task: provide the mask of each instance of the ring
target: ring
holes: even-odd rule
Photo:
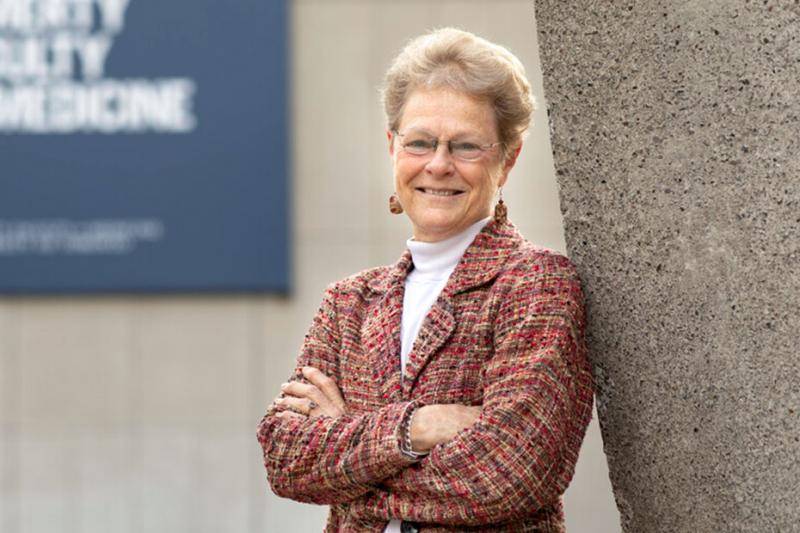
[[[309,411],[311,411],[317,407],[318,407],[318,404],[314,401],[309,399],[308,406]]]

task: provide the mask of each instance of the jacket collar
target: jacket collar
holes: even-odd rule
[[[444,289],[428,313],[410,352],[401,381],[400,376],[400,330],[405,279],[412,266],[411,253],[407,250],[395,264],[386,269],[379,270],[377,275],[368,282],[369,288],[380,296],[379,310],[366,318],[363,333],[372,364],[374,381],[379,384],[384,400],[391,402],[410,398],[411,391],[422,370],[430,359],[448,340],[457,326],[454,314],[453,297],[457,294],[487,283],[498,275],[511,252],[519,247],[523,240],[516,228],[509,223],[500,226],[493,219],[481,230],[467,249],[450,277]]]
[[[509,222],[500,225],[492,219],[481,230],[467,249],[450,277],[443,291],[451,296],[488,282],[498,275],[510,251],[519,247],[523,239],[514,225]],[[413,265],[410,251],[406,249],[397,262],[383,270],[368,282],[368,287],[375,293],[382,294],[403,285]]]

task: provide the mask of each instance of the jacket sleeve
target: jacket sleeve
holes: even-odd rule
[[[338,417],[292,418],[281,419],[275,416],[277,410],[272,406],[258,425],[257,437],[262,449],[268,479],[273,491],[278,495],[303,502],[322,504],[344,503],[373,490],[379,482],[395,474],[415,461],[400,453],[400,421],[415,407],[415,402],[400,402],[387,405],[376,411],[358,416],[344,415]],[[340,384],[338,368],[340,337],[337,325],[335,303],[335,288],[329,287],[305,339],[297,361],[296,372],[289,380],[304,380],[299,370],[304,366],[315,366]]]
[[[429,456],[384,481],[380,490],[366,494],[350,504],[350,512],[359,517],[387,519],[397,517],[418,522],[465,526],[499,523],[534,515],[538,511],[557,502],[571,480],[583,437],[591,415],[593,384],[583,339],[584,321],[583,302],[579,279],[566,257],[554,255],[538,267],[529,264],[530,273],[521,275],[502,296],[494,324],[495,353],[486,364],[482,410],[476,422],[449,441],[433,448]]]

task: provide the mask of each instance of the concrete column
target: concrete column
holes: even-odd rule
[[[578,2],[535,0],[539,42],[568,249],[584,280],[589,313],[588,337],[598,385],[598,408],[612,483],[625,532],[800,532],[800,230],[800,6],[797,1],[745,0]]]

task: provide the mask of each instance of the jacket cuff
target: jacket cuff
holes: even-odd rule
[[[412,420],[414,415],[420,406],[415,404],[406,410],[400,424],[400,450],[403,455],[412,460],[419,460],[430,454],[430,451],[420,452],[415,452],[412,446],[410,433]]]
[[[408,418],[419,405],[416,401],[394,403],[381,409],[377,417],[372,420],[372,426],[363,436],[359,448],[367,452],[363,462],[358,461],[366,468],[360,472],[356,469],[355,476],[361,483],[374,483],[396,474],[401,470],[420,459],[411,457],[402,451],[402,444],[403,435],[401,431],[403,420]]]

